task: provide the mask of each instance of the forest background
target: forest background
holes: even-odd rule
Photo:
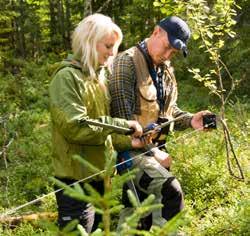
[[[51,164],[51,145],[50,122],[48,107],[48,88],[52,74],[57,65],[70,51],[70,37],[72,30],[83,17],[94,12],[99,12],[110,16],[122,29],[124,37],[120,50],[126,49],[150,35],[155,24],[162,18],[168,15],[177,14],[187,20],[194,34],[189,43],[189,56],[185,59],[178,55],[172,62],[174,66],[179,88],[178,106],[191,112],[203,109],[208,109],[218,114],[220,113],[220,101],[206,84],[206,76],[202,79],[190,72],[192,68],[198,68],[203,75],[209,72],[213,64],[207,49],[201,46],[204,42],[196,33],[195,17],[190,15],[190,6],[202,4],[218,15],[225,14],[231,10],[235,12],[232,16],[234,23],[225,18],[224,23],[229,23],[221,31],[229,29],[228,34],[216,37],[223,37],[223,45],[217,46],[220,57],[227,67],[221,69],[221,75],[225,86],[222,94],[230,90],[232,77],[234,82],[234,88],[226,106],[226,115],[234,148],[245,177],[244,181],[237,180],[229,174],[221,124],[214,132],[190,134],[190,130],[175,133],[169,138],[168,149],[174,157],[173,171],[183,186],[187,213],[179,227],[188,235],[250,235],[250,210],[248,190],[249,171],[250,115],[249,94],[250,86],[249,76],[250,60],[250,2],[246,0],[235,1],[229,0],[194,1],[166,0],[157,1],[151,0],[40,0],[0,0],[0,89],[0,214],[52,191],[53,187],[48,177],[53,175]],[[46,224],[32,221],[22,223],[11,229],[6,222],[1,222],[0,235],[54,235],[56,230],[52,223]],[[43,212],[56,212],[55,200],[52,195],[34,204],[20,210],[12,215],[18,215]],[[236,163],[231,159],[234,174],[239,175]],[[208,16],[204,15],[200,25],[206,21]],[[211,35],[211,42],[216,38]],[[213,75],[208,78],[214,80]]]

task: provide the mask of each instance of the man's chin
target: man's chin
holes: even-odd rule
[[[154,63],[155,66],[159,66],[163,64],[163,63],[164,62],[160,61],[156,63]]]
[[[157,60],[153,60],[153,64],[157,66],[161,65],[165,62],[161,59]]]

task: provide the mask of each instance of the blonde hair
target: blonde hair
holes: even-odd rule
[[[73,53],[79,57],[84,67],[88,69],[91,77],[96,77],[96,70],[98,67],[98,53],[96,49],[97,44],[104,36],[110,35],[114,33],[117,35],[117,39],[113,48],[113,54],[116,55],[118,51],[118,48],[121,42],[123,37],[121,29],[113,22],[111,18],[102,14],[96,13],[85,18],[81,21],[75,29],[72,36],[72,47]]]

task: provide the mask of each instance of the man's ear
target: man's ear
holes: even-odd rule
[[[161,30],[162,29],[158,26],[157,25],[154,29],[153,34],[155,36],[159,34],[160,34]]]
[[[164,34],[164,37],[168,35],[165,35],[168,33],[160,27],[158,26],[156,26],[153,33],[155,37],[156,36],[163,36]]]

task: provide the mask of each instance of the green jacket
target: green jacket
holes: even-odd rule
[[[87,71],[82,70],[81,64],[70,56],[66,60],[62,62],[59,68],[54,75],[49,87],[50,103],[50,108],[52,123],[52,131],[53,163],[56,176],[63,178],[82,179],[92,174],[88,169],[77,161],[72,159],[75,154],[79,155],[83,158],[102,170],[104,166],[105,159],[104,155],[105,141],[108,135],[111,133],[114,147],[117,151],[121,151],[131,149],[131,137],[121,134],[116,134],[111,130],[85,124],[78,122],[84,119],[93,119],[105,123],[128,128],[128,123],[125,119],[111,118],[109,115],[109,109],[110,101],[109,97],[99,84],[97,79],[91,79],[88,75]]]

